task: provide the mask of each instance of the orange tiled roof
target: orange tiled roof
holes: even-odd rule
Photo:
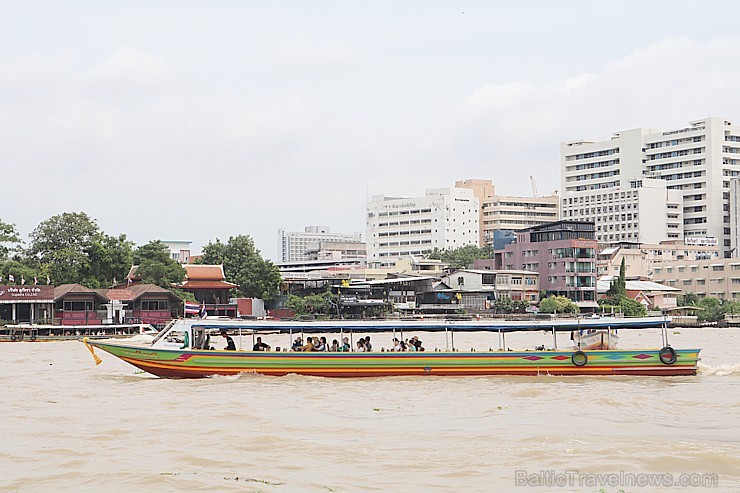
[[[222,265],[211,265],[191,264],[182,265],[186,271],[186,276],[188,280],[197,280],[220,281],[224,280],[225,277]]]
[[[183,283],[179,286],[183,289],[230,289],[238,287],[238,285],[229,282],[218,280],[188,280]]]

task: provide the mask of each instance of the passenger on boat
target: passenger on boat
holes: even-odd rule
[[[317,351],[327,351],[326,338],[324,337],[319,338],[314,338],[314,343],[315,345],[314,350]]]
[[[303,350],[300,348],[303,346],[303,342],[301,337],[297,337],[294,342],[291,349],[294,351],[299,351]]]
[[[406,347],[408,351],[416,351],[416,347],[413,343],[413,339],[409,340],[407,339],[405,342]]]
[[[342,341],[342,345],[339,347],[339,351],[342,352],[349,352],[351,348],[350,347],[349,341],[348,337],[343,337]]]
[[[334,339],[329,350],[332,352],[338,352],[339,350],[339,344],[337,340],[335,339]]]
[[[402,348],[400,342],[398,338],[393,338],[393,346],[390,350],[390,351],[395,352],[401,352],[402,350]]]
[[[366,351],[364,343],[364,340],[361,338],[359,341],[358,339],[356,351],[359,352],[364,352]]]
[[[310,352],[315,351],[314,338],[310,337],[307,338],[307,342],[305,345],[301,346],[300,350],[306,352]]]
[[[366,336],[364,341],[365,351],[370,352],[372,351],[372,345],[370,341],[370,336]]]
[[[228,336],[227,331],[225,330],[221,330],[220,335],[225,338],[226,342],[227,346],[226,344],[225,350],[236,350],[236,347],[232,337]]]
[[[413,350],[418,351],[423,351],[425,350],[423,346],[422,345],[422,341],[418,339],[418,336],[413,336],[411,340],[411,342],[413,345],[415,349]]]
[[[253,347],[253,351],[269,351],[271,348],[271,346],[263,342],[262,341],[261,337],[257,337],[256,342]]]

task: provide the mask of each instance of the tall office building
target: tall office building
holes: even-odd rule
[[[308,251],[314,248],[321,243],[326,246],[328,243],[335,242],[339,243],[348,242],[361,242],[362,238],[360,233],[349,234],[345,233],[331,233],[329,226],[306,226],[303,232],[288,232],[282,229],[278,229],[278,252],[280,256],[280,262],[292,262],[309,260],[310,256]]]
[[[468,179],[455,182],[455,187],[471,189],[479,201],[480,205],[479,223],[480,227],[479,246],[492,245],[499,232],[503,238],[509,232],[560,220],[559,196],[555,195],[540,197],[536,196],[530,197],[511,196],[497,195],[495,187],[490,180]]]
[[[426,190],[426,196],[409,198],[391,197],[381,195],[373,196],[367,207],[367,239],[368,265],[372,267],[386,267],[394,265],[397,260],[407,255],[419,255],[434,248],[445,249],[453,249],[469,245],[478,245],[479,237],[479,203],[472,190],[452,187]]]
[[[641,128],[618,132],[608,141],[576,141],[561,143],[561,203],[563,220],[595,220],[597,239],[604,242],[629,241],[648,243],[679,239],[702,242],[718,241],[725,257],[731,254],[730,179],[740,175],[740,129],[736,129],[729,120],[711,117],[690,122],[687,127],[665,131],[648,128]]]

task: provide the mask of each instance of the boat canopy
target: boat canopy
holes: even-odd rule
[[[593,318],[513,321],[446,320],[406,320],[344,321],[340,320],[320,321],[272,321],[252,320],[246,321],[228,320],[188,320],[189,324],[194,328],[252,331],[262,333],[300,333],[329,333],[348,332],[367,333],[390,332],[394,330],[436,332],[443,332],[448,330],[472,332],[495,332],[556,331],[565,332],[586,329],[643,329],[668,327],[671,317],[652,317],[630,318],[601,317]]]

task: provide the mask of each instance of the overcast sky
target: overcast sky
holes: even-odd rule
[[[370,194],[421,196],[425,189],[452,185],[459,178],[493,179],[499,193],[530,195],[529,175],[535,176],[541,195],[559,188],[559,142],[566,140],[608,138],[613,131],[638,127],[677,128],[706,115],[726,117],[740,124],[740,1],[500,2],[297,1],[293,2],[202,1],[46,2],[0,0],[0,220],[15,223],[24,238],[41,221],[65,211],[87,211],[107,234],[125,233],[139,244],[153,239],[192,240],[196,250],[210,240],[249,233],[267,258],[276,258],[277,228],[300,232],[305,225],[329,225],[334,232],[365,232],[365,207]]]

